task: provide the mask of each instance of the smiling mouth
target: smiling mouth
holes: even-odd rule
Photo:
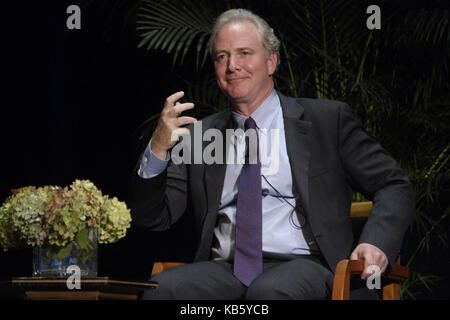
[[[230,78],[226,79],[228,83],[229,82],[234,82],[242,80],[244,80],[247,78],[245,77],[240,77],[236,78]]]

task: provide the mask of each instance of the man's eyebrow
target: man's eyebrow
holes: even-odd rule
[[[254,52],[254,49],[253,49],[249,47],[242,47],[238,48],[232,50],[234,51],[245,51],[245,50],[249,51]],[[216,50],[214,53],[214,55],[216,55],[222,53],[228,53],[228,51],[224,49],[220,50]]]
[[[227,51],[225,50],[215,50],[214,53],[214,55],[216,55],[220,53],[227,53]]]
[[[234,50],[237,51],[243,51],[245,50],[254,52],[253,51],[255,50],[249,47],[241,47],[243,48],[238,48]]]

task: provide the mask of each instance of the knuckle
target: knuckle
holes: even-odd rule
[[[168,119],[166,117],[162,117],[161,119],[161,123],[165,126],[169,125],[168,124]]]

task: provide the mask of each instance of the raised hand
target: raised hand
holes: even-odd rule
[[[167,158],[167,151],[174,146],[177,141],[179,136],[185,134],[189,134],[189,130],[183,126],[194,123],[198,120],[194,118],[186,116],[180,116],[183,111],[194,108],[194,103],[182,103],[176,102],[184,96],[184,92],[180,91],[169,96],[166,100],[156,128],[151,139],[151,145],[150,147],[155,156],[163,160]]]

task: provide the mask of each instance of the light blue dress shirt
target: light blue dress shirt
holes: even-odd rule
[[[274,89],[263,102],[251,115],[257,124],[260,150],[265,152],[266,159],[262,159],[262,201],[263,224],[263,252],[286,255],[311,254],[311,249],[306,240],[295,212],[295,201],[292,190],[293,190],[291,169],[287,152],[282,111],[279,97]],[[214,234],[214,240],[212,250],[212,259],[219,259],[232,260],[234,255],[236,208],[238,178],[243,165],[227,163],[225,178]],[[162,172],[168,166],[169,156],[165,161],[158,158],[150,151],[150,142],[143,155],[138,173],[143,178],[151,178]],[[232,115],[236,128],[244,129],[244,123],[247,117],[233,111]],[[230,139],[228,148],[235,148],[236,155],[239,144],[245,143],[245,138],[238,136],[234,139]],[[264,154],[260,154],[261,159]]]

